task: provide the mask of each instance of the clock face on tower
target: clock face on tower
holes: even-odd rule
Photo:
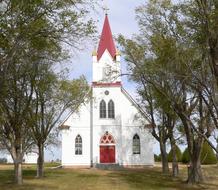
[[[105,69],[105,76],[110,76],[110,69],[111,68],[107,67]]]
[[[111,73],[112,75],[111,70],[112,69],[108,66],[107,66],[103,68],[103,80],[107,82],[109,82],[109,81],[111,77]]]

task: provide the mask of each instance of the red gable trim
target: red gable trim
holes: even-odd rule
[[[121,87],[121,85],[122,87],[121,82],[111,83],[104,83],[92,82],[92,86],[95,87]]]
[[[102,56],[106,49],[107,49],[110,54],[113,57],[111,58],[115,58],[116,54],[116,50],[114,42],[108,18],[107,14],[105,17],[105,19],[102,32],[100,39],[100,40],[97,53],[97,60],[99,60]]]

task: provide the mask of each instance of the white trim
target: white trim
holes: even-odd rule
[[[97,60],[98,64],[106,52],[108,53],[112,61],[114,61],[114,59],[110,53],[107,48],[105,50],[98,61]]]

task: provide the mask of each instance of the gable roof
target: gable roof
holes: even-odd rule
[[[131,103],[132,101],[132,103],[136,108],[144,117],[150,124],[149,124],[150,126],[152,122],[151,121],[149,118],[149,116],[147,114],[141,107],[133,98],[122,86],[121,89],[121,90],[124,95],[128,98]]]
[[[81,100],[81,102],[79,102],[75,109],[70,111],[67,115],[66,117],[61,123],[58,128],[62,130],[63,129],[68,129],[71,127],[68,125],[64,125],[65,122],[69,119],[72,114],[76,112],[81,105],[87,97],[87,96],[90,92],[92,89],[91,87],[90,87],[87,92]]]

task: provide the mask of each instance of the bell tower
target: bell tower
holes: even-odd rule
[[[116,49],[111,30],[107,13],[106,13],[103,27],[97,51],[95,49],[92,54],[93,60],[93,80],[92,82],[94,87],[95,85],[99,86],[107,84],[116,85],[120,85],[121,87],[121,77],[120,54],[118,50]]]

